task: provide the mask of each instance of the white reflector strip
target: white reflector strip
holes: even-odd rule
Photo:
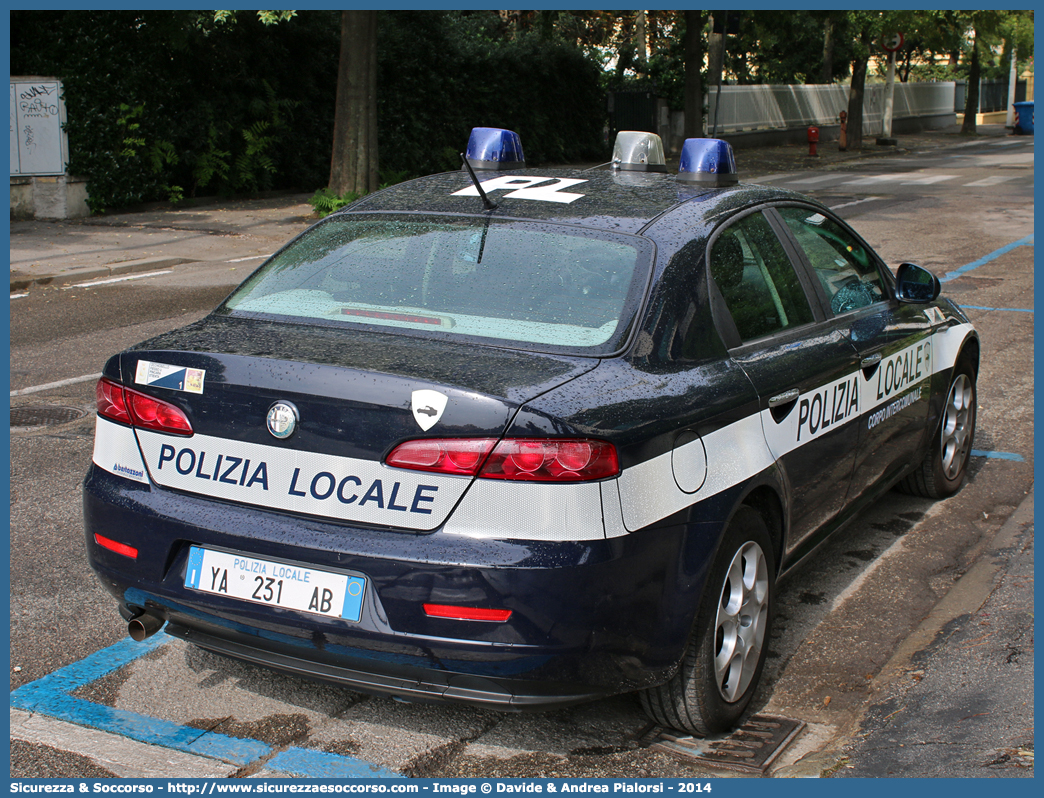
[[[97,416],[93,461],[99,467],[108,472],[145,484],[149,483],[145,468],[133,430]]]
[[[486,538],[568,541],[601,539],[606,536],[602,520],[601,490],[598,482],[568,483],[519,482],[479,479],[473,485],[445,526],[446,533]]]
[[[199,434],[186,439],[139,429],[139,438],[151,478],[160,485],[241,503],[356,522],[428,531],[441,525],[466,488],[471,478],[391,469],[378,462],[234,441]]]
[[[767,410],[742,419],[676,449],[624,470],[617,480],[564,484],[477,480],[468,492],[469,478],[393,469],[376,462],[331,456],[197,435],[189,439],[138,430],[151,477],[161,485],[248,504],[372,524],[431,531],[445,522],[444,533],[480,538],[561,541],[595,540],[636,531],[754,477],[772,465],[777,458],[824,433],[822,422],[830,405],[830,430],[859,418],[864,425],[877,409],[920,400],[914,390],[933,374],[950,369],[973,327],[958,323],[885,358],[868,379],[861,370],[802,395],[785,422],[777,426]],[[148,483],[132,429],[98,418],[93,462],[108,472]],[[684,493],[675,481],[674,467],[685,469],[687,456],[703,458],[705,449],[707,478],[694,493]],[[818,393],[821,405],[812,419],[813,402]],[[807,400],[807,418],[802,422],[801,400]]]

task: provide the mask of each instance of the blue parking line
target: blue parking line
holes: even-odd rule
[[[1031,234],[1017,241],[1007,245],[971,263],[965,265],[954,271],[948,273],[940,279],[941,284],[957,278],[968,272],[988,263],[1018,247],[1023,246],[1034,246],[1034,236]]]
[[[406,778],[401,775],[374,764],[349,757],[331,754],[317,750],[296,748],[291,748],[278,754],[266,763],[266,769],[309,778]]]
[[[963,309],[970,309],[986,311],[1018,312],[1027,313],[1034,313],[1034,309],[1014,308],[1001,308],[980,306],[966,305],[962,304],[959,306]]]
[[[977,450],[971,450],[970,454],[973,456],[996,459],[1000,459],[1018,462],[1025,462],[1024,457],[1016,453],[1000,452]]]
[[[74,691],[174,640],[162,631],[139,644],[127,639],[17,689],[10,694],[11,707],[129,738],[137,741],[244,766],[276,752],[269,745],[257,740],[236,738],[98,704],[73,696]],[[378,765],[351,757],[298,748],[290,748],[273,756],[266,768],[306,778],[405,778]]]

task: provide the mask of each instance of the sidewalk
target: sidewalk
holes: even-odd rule
[[[60,285],[169,268],[186,263],[255,259],[257,263],[317,220],[305,193],[262,199],[213,200],[193,206],[151,208],[72,220],[14,221],[10,224],[11,292],[23,291],[32,286]]]
[[[865,714],[860,735],[845,750],[846,759],[833,777],[942,777],[947,778],[1034,777],[1034,504],[1032,491],[1002,527],[984,553],[894,655],[875,681],[876,698]]]
[[[37,286],[58,285],[170,268],[186,263],[256,260],[268,255],[316,220],[306,193],[258,199],[212,200],[172,208],[159,206],[74,220],[12,222],[10,227],[11,293]],[[965,145],[976,139],[961,135],[957,125],[948,128],[898,137],[898,146],[877,146],[873,137],[866,138],[861,152],[839,152],[835,141],[819,144],[817,157],[809,157],[807,146],[775,146],[735,150],[740,179],[751,183],[771,174],[798,172],[804,170],[840,168],[873,159],[912,155],[948,147]],[[985,125],[978,128],[978,138],[1009,136],[1003,125]],[[668,170],[677,168],[676,159],[668,162]]]

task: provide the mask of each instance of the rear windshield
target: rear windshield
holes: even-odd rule
[[[468,217],[435,218],[371,214],[333,217],[311,229],[265,264],[229,297],[221,310],[233,315],[281,319],[328,325],[392,328],[405,334],[481,340],[528,349],[594,355],[611,353],[622,346],[641,304],[651,268],[654,247],[646,239],[555,224],[500,221]]]

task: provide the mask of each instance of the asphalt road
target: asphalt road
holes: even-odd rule
[[[122,234],[140,248],[142,237],[164,233],[148,256],[156,263],[176,249],[191,251],[195,261],[135,272],[140,279],[91,287],[35,286],[11,302],[11,412],[44,415],[55,407],[85,415],[47,426],[11,426],[11,690],[38,682],[49,674],[82,673],[63,688],[93,711],[72,724],[49,720],[46,712],[13,714],[11,776],[195,775],[234,776],[316,773],[315,768],[360,765],[413,776],[722,776],[726,773],[642,746],[648,726],[634,697],[627,696],[542,715],[515,715],[460,708],[411,705],[296,680],[228,661],[157,636],[146,649],[129,647],[113,601],[98,587],[83,558],[79,484],[92,454],[94,378],[107,357],[132,343],[198,318],[219,301],[259,261],[239,260],[272,251],[282,230],[288,236],[306,224],[296,206],[243,233],[196,220],[142,224]],[[775,172],[761,177],[811,193],[836,209],[894,266],[911,259],[945,276],[970,263],[977,267],[947,280],[943,290],[967,307],[983,338],[976,451],[968,486],[951,500],[936,503],[892,493],[782,588],[768,667],[754,708],[805,722],[807,729],[773,766],[772,776],[817,775],[847,767],[859,754],[854,742],[881,731],[870,709],[889,699],[896,653],[989,547],[1033,486],[1033,140],[999,139],[924,155],[915,163],[899,158],[847,162],[828,171]],[[894,757],[859,761],[860,775],[936,775]],[[113,709],[140,719],[159,746],[128,742],[111,724]],[[111,259],[121,242],[84,236],[73,244],[84,265]],[[977,690],[975,683],[948,684],[926,702]],[[1014,729],[996,744],[998,758],[1024,744]],[[89,657],[98,651],[103,659],[126,656],[129,663],[109,673]],[[185,730],[195,730],[191,744],[172,751],[164,736],[185,740]],[[219,750],[206,744],[217,738],[238,741]],[[956,617],[979,611],[980,604],[956,609]],[[968,679],[995,680],[989,669]],[[1015,630],[994,640],[1002,649]],[[924,667],[911,659],[907,672]],[[85,722],[104,731],[84,732]],[[1026,602],[1014,592],[1006,601]]]

